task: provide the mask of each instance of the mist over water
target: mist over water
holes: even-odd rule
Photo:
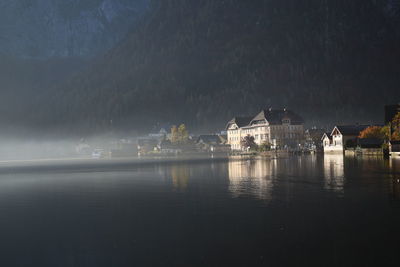
[[[102,149],[107,152],[120,147],[119,144],[122,142],[129,142],[129,146],[133,152],[137,151],[136,147],[137,143],[137,137],[122,138],[118,135],[108,135],[90,136],[86,138],[75,137],[61,138],[51,137],[53,138],[42,138],[32,135],[31,137],[27,136],[22,138],[18,137],[13,138],[9,136],[0,137],[0,161],[9,160],[28,160],[51,159],[79,159],[90,158],[93,151],[97,149]],[[137,152],[132,154],[137,156]]]

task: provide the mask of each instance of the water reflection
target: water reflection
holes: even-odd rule
[[[395,200],[400,200],[400,159],[396,158],[391,158],[388,160],[391,173],[390,177],[391,175],[392,182],[391,186],[392,198]]]
[[[334,191],[338,193],[343,193],[344,189],[345,176],[344,175],[344,156],[340,154],[324,154],[324,190],[330,190]]]
[[[175,165],[171,166],[171,173],[172,181],[174,188],[180,191],[185,191],[187,188],[189,181],[190,175],[190,171],[187,165]]]
[[[271,176],[271,161],[265,160],[259,160],[237,161],[232,160],[228,162],[229,172],[229,191],[236,197],[245,196],[249,195],[256,198],[264,200],[271,200],[272,183]]]

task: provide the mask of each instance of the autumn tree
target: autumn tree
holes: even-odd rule
[[[187,130],[185,124],[181,124],[178,129],[179,141],[181,143],[187,143],[189,139],[189,135]]]
[[[382,127],[381,130],[383,137],[384,135],[384,140],[389,140],[390,134],[390,126],[388,125],[386,125]]]
[[[171,131],[171,139],[170,137],[171,143],[178,144],[182,144],[187,143],[189,139],[189,135],[187,130],[185,124],[181,124],[178,128],[176,125],[172,126]]]
[[[179,142],[179,134],[178,129],[174,124],[171,129],[171,135],[170,139],[171,143],[175,143]]]
[[[396,131],[394,132],[393,133],[391,137],[391,140],[396,141],[400,141],[400,133]]]
[[[397,141],[399,141],[400,139],[400,113],[399,111],[393,119],[391,124],[392,128],[392,134],[391,139]]]
[[[360,138],[374,138],[385,139],[385,134],[383,128],[384,127],[376,126],[371,126],[367,128],[360,132],[359,137]]]

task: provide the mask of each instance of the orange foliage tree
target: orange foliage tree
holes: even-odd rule
[[[359,137],[360,138],[374,138],[385,139],[386,137],[385,130],[384,132],[384,127],[376,126],[371,126],[367,128],[360,132]]]
[[[393,140],[399,141],[400,139],[400,111],[399,114],[398,112],[394,118],[393,117],[392,124],[392,128],[393,130],[391,138]]]

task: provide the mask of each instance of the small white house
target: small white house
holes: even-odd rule
[[[325,133],[322,138],[323,146],[325,153],[343,153],[346,147],[346,143],[351,139],[355,139],[361,134],[359,133],[371,125],[346,125],[344,126],[335,126],[330,134]]]

